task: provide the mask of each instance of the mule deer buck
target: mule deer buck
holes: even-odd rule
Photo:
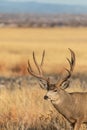
[[[28,72],[33,76],[39,79],[41,87],[47,90],[47,92],[45,96],[44,95],[44,99],[49,100],[50,100],[53,105],[59,113],[67,119],[72,125],[74,129],[75,130],[79,130],[81,126],[82,123],[86,123],[87,121],[87,93],[85,92],[86,93],[81,92],[77,92],[69,93],[66,91],[64,90],[69,86],[70,80],[70,78],[72,74],[75,64],[75,54],[70,48],[69,50],[71,54],[71,58],[70,60],[67,58],[68,61],[70,66],[70,69],[65,69],[66,71],[65,76],[64,76],[58,81],[54,84],[54,83],[52,84],[49,77],[48,78],[43,75],[42,67],[44,59],[45,51],[43,52],[41,64],[39,66],[36,60],[34,52],[33,53],[33,59],[35,64],[38,71],[38,74],[34,72],[31,66],[30,61],[28,61]]]

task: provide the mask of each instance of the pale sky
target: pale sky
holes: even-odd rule
[[[77,4],[82,5],[87,5],[87,0],[3,0],[6,1],[24,1],[22,2],[26,1],[30,1],[41,2],[51,3],[55,3],[68,4],[75,4],[79,5]]]

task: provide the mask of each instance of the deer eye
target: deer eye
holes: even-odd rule
[[[57,92],[57,89],[55,89],[54,92]]]

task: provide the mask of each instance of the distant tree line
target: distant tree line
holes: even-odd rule
[[[67,26],[76,27],[85,26],[83,27],[87,26],[87,15],[79,15],[81,14],[77,15],[61,14],[56,15],[52,14],[53,15],[49,14],[42,14],[44,15],[36,14],[0,14],[0,27],[44,27],[42,28],[51,27],[60,27]]]

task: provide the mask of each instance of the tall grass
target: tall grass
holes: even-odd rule
[[[0,89],[0,129],[13,130],[22,130],[35,129],[39,130],[44,129],[52,129],[57,127],[56,120],[54,126],[52,123],[53,118],[57,120],[59,120],[56,115],[56,111],[55,111],[50,103],[43,100],[44,92],[43,90],[42,90],[37,86],[34,87],[28,87],[16,88],[12,90],[13,89],[8,89],[4,88]]]
[[[57,112],[49,101],[45,101],[43,98],[47,91],[42,89],[36,84],[32,86],[32,85],[27,86],[26,83],[24,87],[23,85],[21,88],[19,88],[15,86],[15,88],[8,88],[4,87],[0,89],[0,130],[69,130],[70,128],[70,124]],[[78,82],[77,91],[80,89],[81,92],[80,83],[78,80],[74,83]],[[83,124],[81,130],[84,130],[85,128],[85,127]],[[69,89],[68,91],[70,91]],[[72,89],[71,90],[72,92]]]

